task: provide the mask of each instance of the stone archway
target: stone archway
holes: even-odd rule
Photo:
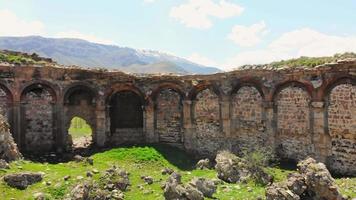
[[[22,144],[26,152],[48,152],[54,150],[56,138],[55,131],[55,120],[54,105],[56,101],[56,97],[53,88],[45,84],[37,83],[39,84],[33,84],[24,89],[21,96],[21,113],[22,129],[21,133],[22,139],[21,138]]]
[[[143,141],[144,137],[143,136],[144,116],[143,103],[142,97],[134,91],[125,90],[123,91],[119,91],[115,93],[110,97],[109,104],[110,130],[112,142],[119,143],[125,143],[138,142]]]

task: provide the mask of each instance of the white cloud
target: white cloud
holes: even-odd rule
[[[309,28],[302,28],[282,34],[280,37],[273,41],[265,48],[258,50],[248,51],[244,51],[238,54],[234,57],[227,60],[225,67],[227,69],[231,69],[246,64],[259,64],[268,63],[274,61],[282,60],[304,56],[316,57],[321,56],[329,56],[336,53],[351,52],[356,52],[356,36],[337,36],[325,34]]]
[[[144,0],[144,3],[152,3],[156,2],[156,0]]]
[[[45,32],[43,23],[39,21],[29,21],[23,20],[17,17],[16,14],[8,10],[0,10],[0,36],[20,36],[39,35],[43,35]]]
[[[206,29],[211,27],[212,25],[211,17],[215,17],[218,18],[223,19],[240,15],[243,12],[244,8],[239,5],[230,2],[225,0],[221,0],[217,3],[212,0],[188,0],[188,2],[172,8],[170,13],[170,17],[174,18],[186,26],[191,28]]]
[[[262,37],[267,34],[268,30],[266,29],[266,25],[264,21],[261,21],[261,22],[248,26],[237,25],[232,28],[232,32],[228,35],[228,39],[232,40],[235,43],[243,47],[249,47],[254,46],[260,43]]]
[[[197,53],[194,53],[187,58],[188,60],[193,62],[199,64],[207,66],[218,66],[218,64],[214,61],[208,58]]]
[[[73,30],[70,31],[60,32],[55,35],[55,37],[62,38],[76,38],[85,40],[96,43],[105,44],[110,44],[108,45],[114,44],[114,42],[110,40],[105,39],[97,37],[97,36],[90,34],[84,34],[80,32]]]

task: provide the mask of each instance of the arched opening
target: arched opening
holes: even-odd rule
[[[256,143],[261,144],[267,139],[268,139],[266,134],[263,134],[264,128],[265,126],[263,120],[263,98],[259,91],[253,86],[244,86],[239,88],[237,92],[233,94],[232,99],[232,124],[233,136],[239,138],[239,140],[243,141],[243,144],[247,146],[252,145]]]
[[[160,91],[156,100],[155,109],[155,124],[156,134],[158,134],[159,142],[163,143],[174,144],[180,144],[183,142],[182,133],[182,98],[180,94],[174,90],[167,88]]]
[[[221,132],[220,119],[220,112],[219,97],[213,92],[208,88],[203,90],[198,93],[195,100],[194,111],[194,120],[197,132],[197,136],[202,138],[211,137],[220,137],[219,133]]]
[[[85,148],[90,147],[91,143],[95,143],[94,138],[95,138],[96,122],[95,110],[96,108],[95,93],[90,87],[80,85],[69,88],[64,97],[64,105],[65,121],[65,125],[67,132],[66,142],[68,150],[78,148]],[[87,134],[86,137],[77,137],[89,132],[90,127],[90,134]],[[78,122],[82,126],[78,127],[73,127],[74,125],[78,125]],[[74,133],[74,138],[73,136],[71,133]]]
[[[110,122],[110,129],[112,138],[112,142],[119,143],[128,143],[143,140],[143,105],[142,98],[136,93],[132,91],[122,91],[114,93],[110,100],[109,104],[110,106],[109,112]]]
[[[70,123],[70,126],[68,130],[69,140],[72,145],[73,149],[82,148],[86,148],[90,146],[92,142],[92,137],[93,131],[90,125],[86,120],[77,116],[76,116],[74,117],[73,117]]]
[[[328,102],[327,113],[328,127],[328,131],[331,138],[331,148],[330,167],[334,172],[342,174],[356,174],[355,163],[356,165],[356,84],[347,83],[345,84],[338,84],[331,90],[327,100]]]
[[[21,101],[22,107],[21,106],[22,128],[22,134],[23,139],[21,140],[26,152],[47,152],[53,150],[55,145],[55,137],[54,128],[55,126],[53,109],[55,101],[54,91],[50,87],[46,85],[38,84],[33,85],[25,89],[21,97]]]
[[[288,159],[297,161],[303,159],[312,153],[312,143],[310,127],[310,102],[311,100],[308,92],[303,88],[297,85],[288,85],[282,88],[276,95],[274,100],[276,105],[275,110],[277,126],[277,133],[276,137],[277,147],[277,151],[282,159]]]

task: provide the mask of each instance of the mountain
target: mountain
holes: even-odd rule
[[[80,39],[58,38],[48,38],[37,36],[29,36],[27,37],[0,37],[0,49],[4,49],[14,51],[18,51],[28,53],[35,53],[42,57],[46,57],[51,58],[60,64],[67,65],[76,65],[84,67],[102,67],[110,69],[118,69],[126,72],[141,73],[163,73],[186,74],[210,74],[220,72],[219,68],[209,67],[194,63],[185,59],[157,51],[147,50],[138,50],[131,48],[93,43]]]

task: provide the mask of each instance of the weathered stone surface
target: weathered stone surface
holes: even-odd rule
[[[106,171],[105,175],[100,178],[101,180],[102,181],[106,183],[105,189],[112,190],[116,189],[122,191],[126,191],[127,189],[130,185],[129,174],[127,171],[123,170],[120,169],[115,166],[114,166],[107,170]]]
[[[204,197],[214,198],[213,197],[213,195],[216,191],[217,187],[214,183],[213,181],[205,179],[206,178],[194,178],[189,184],[196,188],[196,189],[202,193]]]
[[[18,149],[17,144],[15,143],[9,128],[10,128],[4,117],[0,113],[0,159],[4,159],[6,161],[11,161],[16,160],[22,158],[22,156]]]
[[[280,183],[276,183],[266,188],[266,199],[269,200],[300,200],[321,200],[319,199],[328,200],[342,200],[344,199],[339,192],[337,187],[333,179],[323,163],[317,163],[313,158],[308,158],[298,163],[298,168],[299,174],[295,173],[290,175],[286,181]]]
[[[198,169],[209,169],[213,166],[212,165],[209,159],[207,157],[206,159],[202,159],[197,162],[196,167]]]
[[[244,180],[245,180],[250,177],[250,173],[247,169],[247,167],[245,161],[233,154],[227,151],[223,151],[219,153],[218,153],[215,160],[216,162],[215,168],[218,174],[218,178],[225,181],[225,182],[234,183]]]
[[[5,175],[3,179],[9,186],[14,187],[20,189],[26,189],[28,186],[33,184],[42,180],[43,176],[43,174],[41,173],[37,173],[23,172],[25,173],[21,173]]]
[[[5,160],[1,159],[0,160],[0,169],[8,169],[11,167],[9,165]]]
[[[71,191],[70,196],[71,196],[71,200],[88,200],[89,198],[90,190],[92,186],[88,183],[82,183],[84,184],[79,184],[74,187]]]
[[[150,185],[153,184],[154,181],[152,177],[150,176],[141,176],[141,179],[146,183]]]

